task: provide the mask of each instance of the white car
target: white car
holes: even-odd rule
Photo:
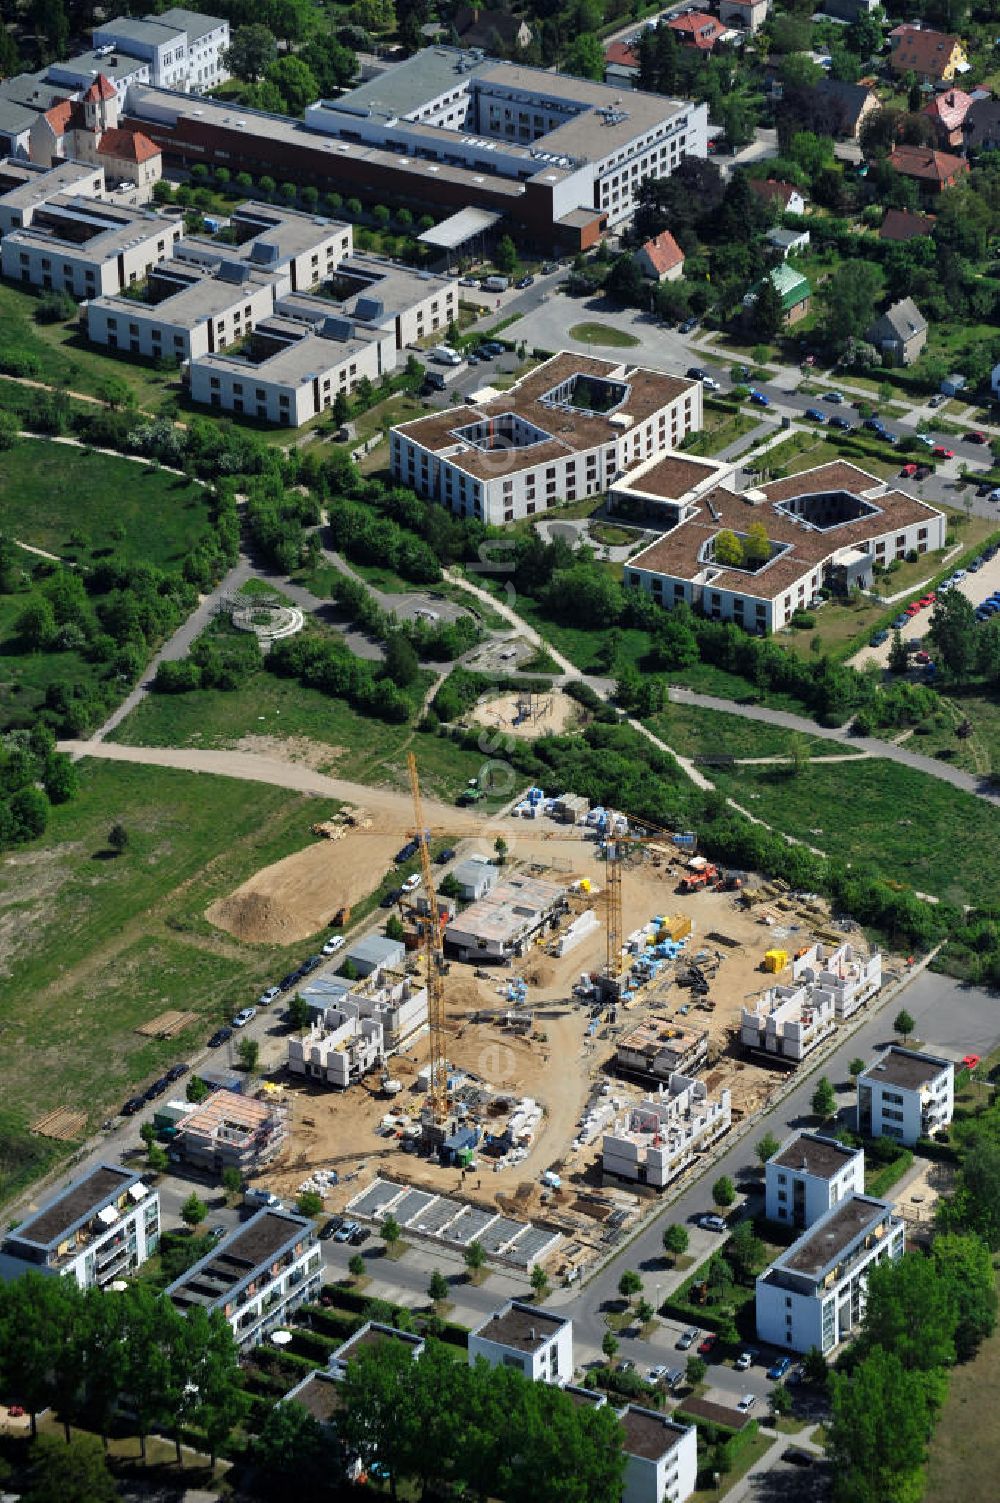
[[[256,1015],[256,1007],[247,1007],[238,1012],[232,1019],[232,1026],[236,1028],[242,1028],[251,1022]]]
[[[936,440],[928,434],[918,432],[914,435],[918,441],[928,448],[934,448]]]
[[[747,1371],[752,1365],[753,1359],[752,1354],[748,1351],[742,1351],[739,1355],[734,1364],[735,1370],[740,1371]]]
[[[708,375],[701,376],[701,382],[704,388],[710,391],[717,391],[721,390],[720,382]]]
[[[326,942],[322,948],[322,955],[332,955],[341,949],[345,943],[345,938],[340,935],[336,935]]]
[[[264,991],[258,999],[257,1006],[267,1006],[277,998],[280,994],[280,988],[277,986],[271,986]]]
[[[741,1397],[737,1405],[737,1409],[742,1413],[747,1414],[751,1411],[756,1402],[756,1394],[748,1393]]]
[[[419,873],[414,873],[407,877],[402,885],[402,891],[405,893],[411,893],[420,885],[421,877]]]

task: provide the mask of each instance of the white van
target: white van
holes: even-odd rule
[[[451,366],[459,366],[464,358],[450,346],[443,344],[433,348],[430,352],[430,358],[439,363]]]

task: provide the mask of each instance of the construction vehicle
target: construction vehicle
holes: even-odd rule
[[[715,883],[719,875],[716,867],[709,862],[694,870],[685,873],[678,887],[681,893],[690,893],[704,889]]]
[[[430,844],[424,819],[416,760],[413,752],[408,752],[407,762],[415,820],[414,838],[418,841],[423,885],[423,896],[427,906],[427,914],[423,929],[423,941],[427,967],[429,1047],[429,1083],[427,1101],[429,1117],[434,1126],[441,1126],[446,1120],[448,1104],[447,1083],[448,1066],[445,1049],[444,1030],[444,976],[447,970],[443,954],[442,925],[430,854]]]
[[[348,906],[341,906],[334,914],[330,920],[330,927],[342,928],[345,927],[350,923],[351,917],[351,908]]]

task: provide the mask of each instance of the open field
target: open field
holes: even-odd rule
[[[821,738],[799,735],[782,727],[745,719],[718,711],[692,706],[671,704],[662,713],[647,719],[645,723],[674,750],[687,757],[712,756],[733,756],[740,759],[791,755],[794,746],[803,743],[816,755],[839,751]]]
[[[997,1470],[1000,1465],[1000,1448],[996,1426],[987,1421],[986,1417],[997,1412],[1000,1405],[1000,1335],[1000,1330],[984,1341],[975,1359],[951,1370],[948,1375],[948,1392],[931,1440],[924,1503],[954,1503],[954,1499],[984,1500],[995,1496]]]
[[[308,825],[332,812],[331,802],[258,785],[249,799],[245,782],[162,769],[85,760],[81,765],[81,792],[73,802],[54,808],[45,838],[0,858],[0,954],[3,966],[0,1041],[0,1094],[3,1100],[0,1199],[9,1197],[30,1175],[36,1140],[25,1140],[25,1125],[57,1104],[85,1111],[91,1129],[137,1085],[202,1041],[206,1033],[281,972],[292,955],[285,947],[237,943],[213,930],[202,916],[205,905],[257,869],[312,841]],[[201,1023],[168,1042],[145,1038],[133,1031],[144,1019],[172,1007],[200,1014]],[[125,855],[112,859],[106,843],[109,827],[118,820],[130,832]]]
[[[127,460],[41,439],[24,439],[0,456],[0,513],[5,533],[30,545],[82,563],[113,550],[133,561],[142,561],[175,571],[209,528],[209,510],[204,487],[180,477]]]
[[[783,831],[816,846],[834,858],[854,863],[866,871],[913,885],[915,889],[955,902],[974,902],[982,897],[984,874],[994,871],[1000,855],[1000,812],[994,806],[905,767],[873,758],[839,764],[811,765],[795,777],[782,768],[740,768],[737,776],[722,771],[712,779],[753,813]]]
[[[270,742],[289,743],[289,754],[322,770],[372,784],[387,783],[400,788],[406,787],[405,752],[411,745],[417,751],[426,793],[452,799],[481,768],[483,757],[440,737],[416,735],[412,725],[392,725],[360,715],[343,701],[262,670],[235,691],[199,690],[177,695],[149,695],[115,732],[113,738],[122,744],[255,750],[262,736]],[[418,685],[422,695],[426,674]]]

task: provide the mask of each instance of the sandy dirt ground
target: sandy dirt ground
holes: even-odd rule
[[[577,724],[581,717],[581,706],[562,690],[555,689],[546,693],[529,697],[530,701],[515,692],[477,704],[471,712],[471,718],[475,723],[501,728],[513,736],[532,740],[540,734],[565,732]],[[515,724],[522,699],[531,704],[530,716],[519,724]]]

